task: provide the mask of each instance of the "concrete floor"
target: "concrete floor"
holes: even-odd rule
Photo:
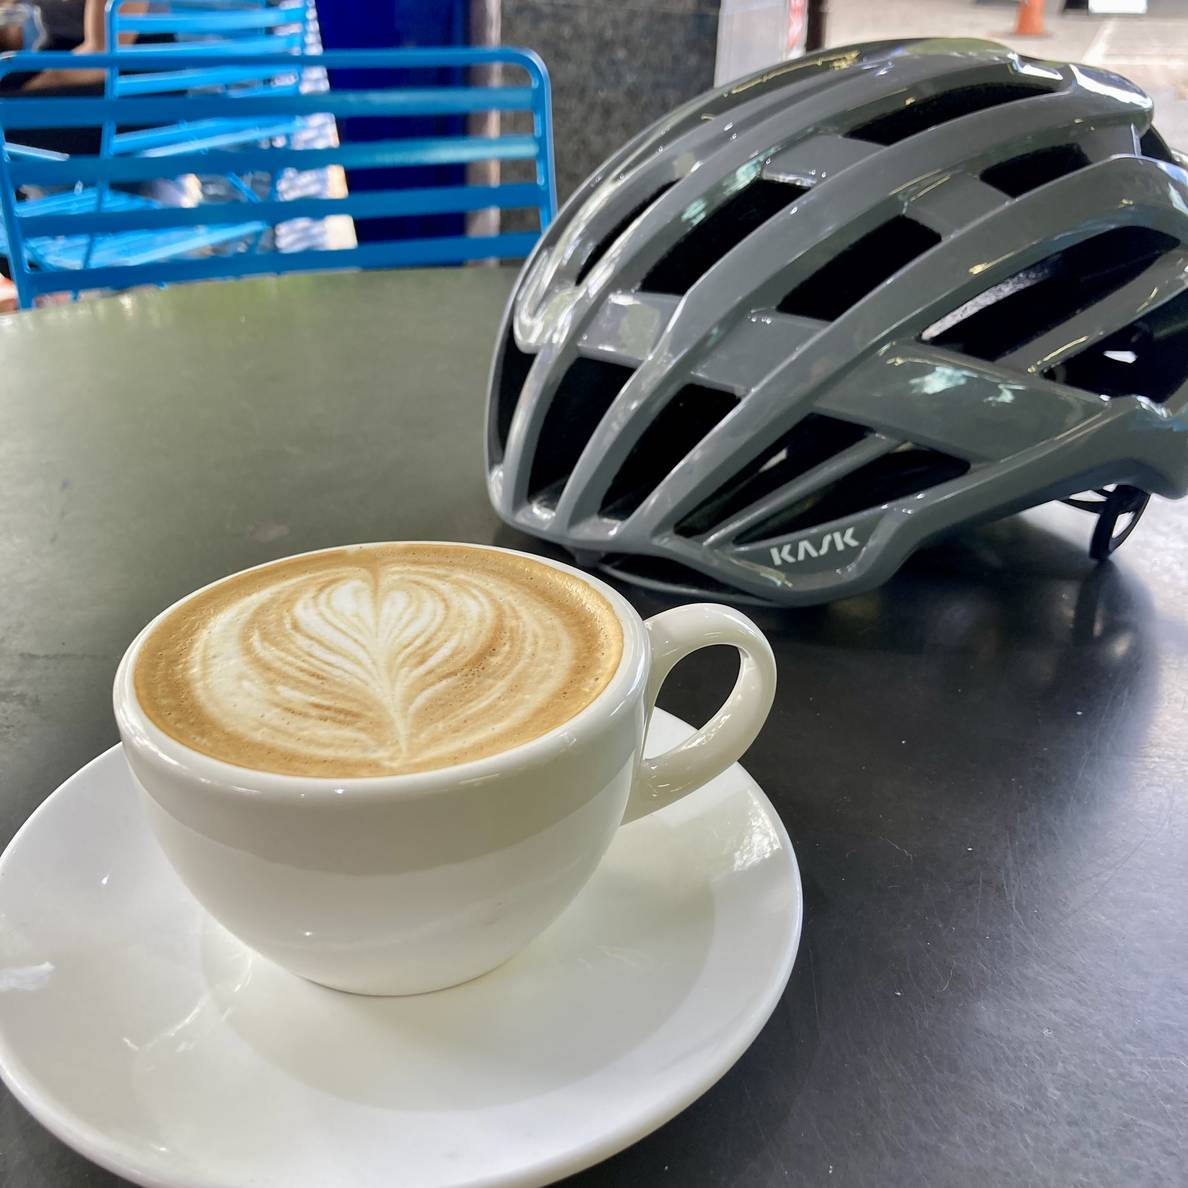
[[[1092,16],[1084,12],[1062,14],[1060,4],[1048,2],[1045,37],[1014,36],[1015,10],[1012,4],[975,3],[968,0],[829,0],[825,42],[831,46],[881,38],[929,35],[982,37],[1003,42],[1031,56],[1084,62],[1114,70],[1142,86],[1156,102],[1156,125],[1172,146],[1188,153],[1188,0],[1153,0],[1147,16]]]

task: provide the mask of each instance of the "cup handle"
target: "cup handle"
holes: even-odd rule
[[[734,688],[715,715],[690,737],[657,757],[643,758],[622,823],[627,823],[664,807],[713,778],[739,759],[757,736],[772,705],[776,684],[776,665],[770,644],[752,621],[736,609],[717,604],[692,604],[671,609],[644,621],[650,638],[651,662],[645,693],[645,706],[649,725],[660,687],[674,666],[684,657],[704,647],[729,644],[740,651],[740,667]]]

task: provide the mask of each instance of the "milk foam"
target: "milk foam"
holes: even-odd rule
[[[241,765],[294,774],[369,775],[426,770],[497,752],[544,733],[573,716],[606,686],[621,657],[622,631],[611,605],[587,583],[531,559],[458,546],[387,545],[311,555],[234,576],[177,607],[148,637],[135,670],[136,692],[143,709],[162,730],[193,748]]]

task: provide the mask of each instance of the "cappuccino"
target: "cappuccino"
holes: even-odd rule
[[[246,768],[302,776],[347,777],[383,776],[432,770],[506,751],[560,726],[590,704],[608,684],[623,656],[623,631],[615,610],[598,590],[571,574],[522,555],[460,545],[395,543],[342,548],[289,558],[226,578],[176,605],[149,631],[134,665],[134,689],[143,714],[165,734],[200,753]]]

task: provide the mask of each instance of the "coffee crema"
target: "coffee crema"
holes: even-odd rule
[[[240,766],[284,774],[324,777],[364,777],[427,771],[498,753],[540,736],[572,718],[605,688],[619,665],[623,646],[622,625],[608,600],[589,583],[527,557],[459,545],[395,543],[350,547],[290,558],[229,577],[177,605],[150,631],[136,660],[133,676],[137,699],[145,715],[164,733],[196,751]]]

